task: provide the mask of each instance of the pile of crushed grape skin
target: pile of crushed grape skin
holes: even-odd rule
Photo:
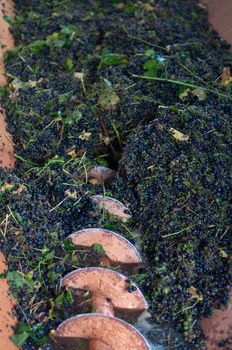
[[[17,160],[16,171],[10,172],[0,171],[1,190],[0,194],[1,222],[9,215],[7,234],[0,237],[0,246],[7,257],[12,291],[18,300],[17,315],[23,325],[30,325],[22,330],[29,334],[23,345],[23,350],[49,348],[49,332],[64,320],[77,313],[71,295],[58,289],[60,277],[73,269],[99,260],[98,252],[94,252],[86,261],[82,253],[74,254],[73,249],[64,239],[75,230],[99,225],[119,232],[130,238],[135,227],[141,231],[141,245],[147,261],[147,270],[138,279],[149,300],[154,321],[174,328],[185,340],[187,345],[175,343],[168,349],[204,349],[204,341],[197,320],[211,314],[213,309],[226,304],[231,273],[230,267],[231,247],[231,117],[232,109],[228,98],[220,97],[215,91],[231,97],[231,86],[221,87],[219,78],[225,67],[231,66],[231,54],[226,51],[227,46],[209,29],[205,12],[193,1],[125,1],[125,7],[119,5],[121,1],[94,1],[80,2],[72,1],[16,0],[16,17],[13,29],[17,48],[6,56],[9,85],[2,95],[8,118],[9,131],[13,135]],[[133,211],[133,222],[126,229],[97,211],[89,199],[91,195],[104,193],[121,200]],[[118,177],[112,186],[106,188],[86,181],[86,170],[97,164],[119,169]],[[177,84],[139,79],[132,74],[149,76],[194,83],[199,89],[182,88]],[[213,89],[202,91],[202,86]]]

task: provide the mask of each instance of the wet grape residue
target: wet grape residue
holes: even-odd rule
[[[16,308],[19,324],[15,331],[14,342],[26,350],[50,349],[53,332],[62,321],[80,312],[79,299],[74,290],[60,288],[60,279],[67,273],[79,267],[99,266],[103,253],[101,249],[77,249],[65,237],[82,228],[100,227],[118,232],[134,243],[139,243],[136,232],[140,231],[140,247],[146,263],[139,273],[130,277],[142,290],[150,305],[150,315],[142,329],[156,349],[202,350],[206,347],[199,320],[204,317],[209,317],[214,309],[227,304],[231,275],[231,215],[232,93],[232,62],[228,47],[209,27],[205,10],[196,1],[188,0],[126,1],[16,0],[16,19],[11,19],[16,47],[5,55],[5,62],[9,83],[0,93],[6,112],[9,129],[15,143],[16,170],[0,170],[0,247],[7,259],[9,270],[6,276],[10,283],[12,294],[19,300]],[[133,213],[129,222],[120,222],[90,201],[93,195],[109,196],[120,201]],[[96,178],[88,178],[88,173],[98,165],[118,171],[116,178],[105,185]],[[223,344],[231,344],[226,338]]]

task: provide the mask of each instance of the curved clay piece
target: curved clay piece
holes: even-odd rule
[[[109,212],[109,214],[118,218],[122,220],[127,220],[131,218],[132,217],[127,208],[119,201],[113,198],[105,196],[99,195],[93,195],[95,196],[91,196],[91,198],[94,202],[98,204],[98,206],[102,209],[104,209]]]
[[[87,339],[91,340],[90,345],[90,350],[150,350],[149,346],[143,336],[132,326],[120,319],[98,314],[84,314],[69,319],[61,324],[58,328],[55,334],[55,338],[59,344],[59,340],[63,338],[67,338],[67,344],[68,342],[68,338],[72,338]]]
[[[76,246],[89,248],[97,243],[101,245],[105,251],[106,256],[113,265],[133,265],[137,266],[142,264],[142,260],[140,255],[136,248],[125,238],[114,232],[109,230],[98,228],[91,228],[87,229],[80,230],[72,234],[68,237],[72,242]]]
[[[9,29],[10,29],[10,24],[3,18],[5,14],[6,15],[10,17],[14,17],[14,8],[13,1],[9,0],[4,0],[0,1],[0,40],[1,44],[0,51],[0,86],[2,86],[6,85],[7,81],[4,71],[4,55],[6,51],[14,47],[14,42],[13,37]]]
[[[230,349],[227,347],[219,346],[219,343],[228,339],[231,339],[232,335],[232,289],[231,291],[229,301],[227,307],[223,310],[215,310],[212,316],[209,318],[202,319],[200,322],[206,341],[206,350],[224,350]]]
[[[9,17],[13,17],[14,11],[13,1],[10,0],[6,1],[0,1],[0,86],[6,85],[7,81],[6,77],[4,73],[4,55],[7,50],[11,49],[14,45],[13,37],[10,31],[10,26],[8,22],[2,17],[7,14]],[[15,163],[13,152],[13,143],[11,135],[6,131],[5,113],[0,104],[0,166],[6,168],[13,168]]]
[[[231,52],[232,50],[232,29],[231,25],[232,21],[232,1],[230,0],[201,0],[202,3],[207,6],[209,20],[213,27],[219,34],[219,35],[231,45],[230,50]]]
[[[88,179],[95,179],[100,183],[104,183],[110,181],[114,179],[116,175],[116,172],[113,170],[106,167],[100,166],[96,166],[88,172]]]
[[[108,300],[108,305],[121,312],[123,311],[137,314],[141,313],[148,308],[148,306],[144,297],[140,290],[137,287],[133,292],[129,293],[128,290],[129,285],[127,277],[117,272],[107,269],[96,267],[91,267],[87,268],[79,269],[70,273],[63,278],[61,282],[62,286],[89,291],[92,291],[92,301],[98,312],[105,313],[112,313],[112,310],[106,305]]]
[[[12,327],[15,327],[17,322],[16,318],[13,314],[13,308],[15,304],[15,300],[13,300],[13,298],[9,296],[9,286],[6,279],[0,279],[0,347],[1,349],[10,350],[14,350],[18,349],[13,343],[10,338],[12,335]],[[6,269],[6,265],[4,257],[0,252],[0,273],[4,273]]]
[[[9,295],[9,286],[6,279],[0,279],[0,339],[1,349],[12,350],[18,349],[13,343],[10,338],[13,334],[12,327],[16,326],[17,321],[15,317],[12,313],[15,302]],[[3,86],[8,82],[4,73],[4,55],[7,50],[13,47],[13,38],[9,30],[10,26],[4,19],[3,16],[6,15],[13,17],[14,8],[11,0],[0,1],[0,72],[0,86]],[[10,168],[14,167],[13,144],[11,136],[6,132],[5,114],[0,104],[0,167]],[[4,257],[0,251],[0,273],[4,273],[7,267]]]

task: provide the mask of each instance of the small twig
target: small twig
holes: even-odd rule
[[[143,39],[132,35],[124,28],[125,29],[123,29],[130,39],[133,39],[141,42],[150,46],[160,49],[164,51],[166,51],[168,50],[164,47],[154,44]]]
[[[220,240],[225,236],[230,228],[230,226],[228,226],[225,231],[220,238]]]
[[[209,88],[203,87],[192,83],[184,82],[179,80],[167,79],[169,78],[151,77],[142,75],[132,74],[132,78],[133,77],[145,80],[151,80],[156,81],[169,83],[181,86],[183,86],[195,89],[199,89],[199,88],[205,91],[208,91],[218,95],[224,98],[226,98],[230,100],[232,100],[232,97],[228,95],[226,95],[218,91],[211,88]]]
[[[186,231],[187,231],[187,230],[192,228],[192,226],[189,226],[179,231],[165,235],[160,236],[163,238],[168,238],[169,237],[178,235]]]
[[[3,236],[4,234],[4,239],[6,237],[8,222],[8,220],[11,215],[6,214],[5,224],[4,231]]]
[[[123,149],[122,142],[120,135],[117,129],[115,124],[113,123],[115,122],[112,122],[112,126],[116,135],[121,148],[122,149]]]
[[[4,230],[1,229],[1,232],[4,238],[6,238],[7,227],[8,225],[8,220],[11,215],[10,213],[10,215],[6,214],[6,216],[4,220],[0,223],[0,227],[1,226],[5,223]]]
[[[125,229],[134,240],[136,236],[137,235],[135,235],[128,229],[126,225],[122,224],[121,226],[125,228]]]
[[[178,312],[177,313],[176,315],[178,315],[178,314],[195,307],[199,302],[201,300],[197,300],[196,303],[191,306],[187,307],[183,309]]]
[[[60,146],[63,136],[64,131],[64,127],[65,127],[63,123],[62,124],[60,130],[59,134],[60,132],[60,136],[58,142],[58,146]]]
[[[66,197],[61,201],[54,207],[52,209],[51,208],[49,212],[51,212],[58,208],[63,202],[69,198],[68,196]]]
[[[74,204],[73,206],[75,206],[84,198],[82,197],[88,194],[89,191],[86,191],[83,196],[79,198]]]
[[[22,161],[22,162],[27,163],[32,165],[36,165],[36,163],[32,163],[34,162],[29,161],[22,157],[17,154],[14,154],[15,158]]]
[[[17,224],[19,224],[18,220],[16,219],[9,205],[7,205],[7,207],[11,215]]]
[[[115,154],[116,152],[113,146],[109,136],[108,131],[105,125],[104,121],[102,117],[101,112],[102,111],[98,110],[98,116],[100,120],[101,124],[105,134],[109,141],[109,144],[111,148],[113,153]]]

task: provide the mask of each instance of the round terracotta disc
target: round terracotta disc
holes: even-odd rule
[[[127,323],[117,318],[115,318],[98,314],[84,314],[69,319],[61,324],[56,331],[55,337],[58,343],[62,339],[64,344],[64,338],[67,338],[67,346],[69,338],[90,339],[100,342],[98,349],[107,350],[150,350],[149,345],[141,334],[133,327]]]
[[[112,231],[104,229],[98,228],[90,228],[86,229],[80,230],[72,234],[68,237],[72,242],[75,246],[90,248],[96,243],[101,244],[104,250],[107,257],[113,264],[124,265],[138,265],[142,264],[142,260],[140,255],[136,248],[126,239],[118,234]]]
[[[96,267],[89,267],[87,268],[79,269],[72,272],[67,275],[62,279],[61,284],[63,286],[75,289],[79,289],[83,290],[90,291],[96,296],[100,296],[104,299],[111,300],[114,309],[127,312],[128,311],[138,314],[138,312],[142,312],[148,308],[147,302],[144,297],[139,288],[135,287],[133,292],[129,292],[128,289],[129,286],[127,277],[117,272],[107,269]]]

